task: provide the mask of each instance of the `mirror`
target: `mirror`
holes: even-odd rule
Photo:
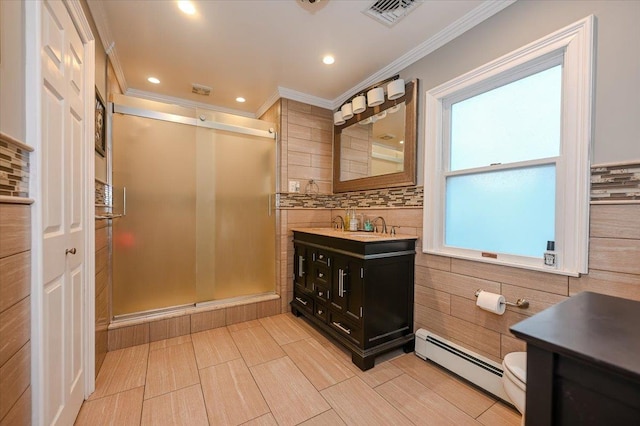
[[[353,117],[340,126],[334,126],[334,146],[333,189],[334,193],[361,190],[415,185],[416,179],[417,99],[417,79],[405,84],[405,95],[395,100],[388,100],[379,106],[367,108],[364,112]]]

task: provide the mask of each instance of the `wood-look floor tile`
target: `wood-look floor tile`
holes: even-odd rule
[[[278,424],[275,419],[271,413],[269,413],[254,419],[242,424],[242,426],[278,426]]]
[[[190,342],[192,341],[191,335],[183,335],[185,336],[180,336],[162,340],[156,341],[149,344],[150,351],[155,351],[153,350],[161,349]]]
[[[300,371],[289,357],[284,357],[249,368],[270,408],[272,413],[279,425],[294,425],[311,418],[331,408],[310,382]]]
[[[306,321],[303,317],[297,317],[293,316],[293,320],[297,325],[308,333],[310,337],[314,338],[315,340],[324,345],[327,344],[333,344],[332,341]]]
[[[348,424],[361,425],[379,425],[383,426],[390,425],[413,425],[402,413],[395,408],[373,389],[367,385],[358,377],[352,378],[321,391],[322,396],[326,399],[339,416]]]
[[[209,424],[200,385],[194,385],[189,387],[181,389],[153,398],[145,400],[142,409],[142,418],[141,425],[159,426],[160,425],[174,425],[195,426],[199,425],[208,426]]]
[[[276,316],[266,317],[259,320],[263,326],[271,335],[279,345],[283,345],[304,339],[310,337],[308,333],[293,321],[291,314],[281,314]]]
[[[346,425],[344,422],[333,409],[331,409],[300,424],[300,426],[327,426],[325,425],[337,426]]]
[[[373,368],[366,371],[362,371],[350,361],[351,367],[364,382],[371,387],[375,387],[403,374],[403,371],[391,363],[389,362],[384,362],[377,364]]]
[[[98,399],[84,402],[79,413],[75,423],[76,426],[102,426],[139,425],[140,423],[143,401],[144,387],[139,387],[126,391],[117,393]]]
[[[314,339],[307,339],[284,345],[283,348],[287,354],[315,387],[320,390],[354,376],[354,372],[345,366],[343,362]]]
[[[149,359],[145,392],[145,399],[147,399],[199,383],[199,376],[192,344],[190,343],[184,343],[182,344],[168,347],[149,352]]]
[[[440,396],[434,391],[425,387],[414,379],[404,374],[375,388],[376,391],[414,423],[419,424],[425,419],[429,419],[430,424],[446,426],[470,425],[468,426],[479,425],[474,419]]]
[[[390,361],[396,366],[425,386],[433,390],[445,399],[450,402],[470,416],[476,418],[496,402],[496,400],[485,393],[467,384],[433,363],[429,361],[425,361],[412,354],[408,354]]]
[[[223,327],[209,330],[198,333],[192,335],[192,339],[196,358],[199,370],[201,369],[242,357],[241,356],[227,328]]]
[[[261,326],[260,321],[257,319],[254,320],[241,322],[239,323],[228,325],[227,327],[230,332],[238,331],[253,327]]]
[[[246,363],[249,367],[285,356],[284,352],[278,344],[262,326],[256,326],[236,331],[232,331],[231,335],[235,343]]]
[[[206,407],[211,424],[218,425],[237,425],[268,413],[269,409],[248,368],[242,359],[238,359],[200,370],[202,388]]]
[[[96,391],[90,396],[89,400],[94,400],[105,396],[143,386],[145,385],[149,348],[149,344],[144,344],[114,351],[107,353],[104,361],[96,380]]]
[[[482,424],[488,426],[518,426],[521,424],[522,418],[520,414],[515,409],[508,406],[504,403],[499,401],[497,402],[476,419]]]

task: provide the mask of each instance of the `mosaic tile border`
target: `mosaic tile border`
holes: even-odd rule
[[[102,182],[98,180],[95,180],[95,205],[112,206],[112,190],[111,186]]]
[[[288,193],[279,193],[277,199],[278,207],[282,209],[293,209],[302,208],[306,209],[315,208],[328,208],[328,209],[353,207],[364,208],[381,208],[422,207],[424,200],[424,194],[423,187],[418,186],[416,187],[408,187],[352,192],[336,194],[310,194]]]
[[[29,198],[30,154],[31,148],[7,135],[0,132],[0,196],[4,196],[25,198]]]
[[[591,202],[598,202],[640,201],[640,161],[630,163],[605,165],[596,165],[591,168]]]

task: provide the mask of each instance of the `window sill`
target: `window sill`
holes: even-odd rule
[[[449,257],[459,259],[485,263],[509,267],[529,270],[563,276],[575,277],[577,278],[581,276],[580,272],[568,271],[547,267],[518,263],[496,259],[486,258],[479,256],[473,256],[445,251],[439,251],[435,250],[423,249],[422,252],[426,254]]]

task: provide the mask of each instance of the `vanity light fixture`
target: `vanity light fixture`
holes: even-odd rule
[[[180,10],[186,14],[191,15],[195,14],[196,10],[194,5],[191,1],[181,0],[182,1],[178,1],[178,6]]]
[[[333,64],[335,62],[335,58],[334,57],[330,55],[325,55],[327,56],[324,56],[322,61],[323,61],[324,64],[329,65]]]
[[[355,115],[360,114],[366,111],[367,107],[375,107],[385,103],[385,87],[386,91],[387,99],[391,101],[402,98],[405,94],[405,83],[404,79],[400,79],[398,74],[395,76],[375,84],[367,88],[345,103],[334,113],[334,125],[338,126],[343,124]],[[393,113],[400,109],[397,104],[388,112]],[[386,117],[386,111],[383,116],[374,117],[373,122]]]
[[[237,97],[235,100],[240,103],[244,103],[246,100],[245,98],[241,97]]]
[[[154,77],[150,77],[146,80],[149,82],[155,84],[159,84],[160,82],[160,80],[158,78]]]

